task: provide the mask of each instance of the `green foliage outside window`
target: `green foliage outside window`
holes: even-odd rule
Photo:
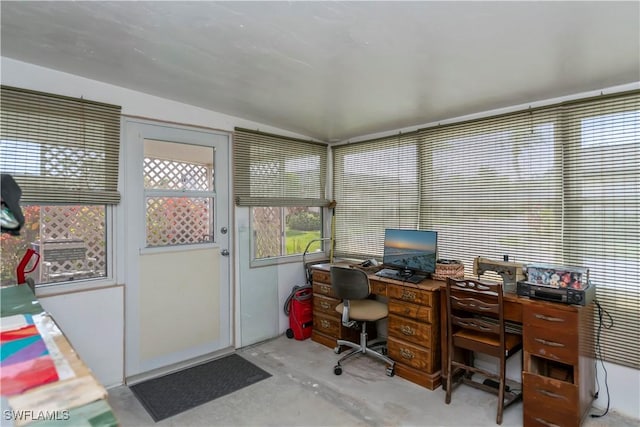
[[[286,236],[286,255],[295,254],[301,254],[305,249],[311,240],[318,239],[322,236],[319,230],[313,231],[304,231],[289,229],[287,229]],[[321,242],[315,242],[310,246],[308,251],[311,253],[317,251],[321,248]]]

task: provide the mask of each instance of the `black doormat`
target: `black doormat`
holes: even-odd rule
[[[156,422],[175,415],[255,383],[271,376],[272,375],[238,355],[234,354],[222,358],[134,385],[129,387],[141,403]]]

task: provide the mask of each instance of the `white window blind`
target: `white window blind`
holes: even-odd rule
[[[422,191],[420,228],[438,230],[438,253],[440,258],[462,260],[467,275],[472,275],[473,259],[478,256],[501,260],[507,254],[510,261],[526,263],[531,262],[562,263],[562,163],[557,114],[557,108],[518,113],[424,130],[423,135],[423,166],[421,173]]]
[[[640,369],[640,245],[640,95],[636,93],[618,97],[599,99],[565,106],[564,147],[564,169],[565,223],[563,241],[566,264],[589,267],[591,281],[597,285],[597,297],[601,305],[612,315],[613,327],[602,331],[601,344],[606,359]]]
[[[236,204],[242,206],[326,206],[328,202],[325,195],[327,154],[326,144],[285,137],[240,128],[236,128],[234,136],[234,192]]]
[[[336,255],[340,256],[366,258],[373,256],[381,258],[383,245],[385,228],[403,228],[416,229],[418,225],[419,188],[418,175],[419,166],[418,143],[418,133],[414,132],[365,142],[338,146],[333,149],[334,189],[334,197],[336,201]]]
[[[638,333],[640,326],[640,92],[636,92],[572,102],[516,113],[426,129],[401,137],[393,137],[334,147],[334,189],[336,197],[337,254],[364,258],[381,255],[384,227],[428,229],[438,231],[438,257],[464,261],[466,275],[471,275],[473,258],[479,255],[500,260],[505,254],[513,261],[525,263],[548,263],[589,268],[591,281],[596,286],[598,302],[613,318],[613,328],[602,330],[600,341],[605,360],[640,369]]]
[[[120,197],[117,187],[120,134],[120,107],[85,100],[2,86],[1,98],[0,167],[3,173],[12,174],[22,189],[22,201],[37,203],[107,204],[119,204]]]

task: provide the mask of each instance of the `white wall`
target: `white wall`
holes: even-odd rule
[[[241,289],[240,300],[241,305],[239,325],[241,340],[237,343],[241,347],[250,345],[276,336],[283,333],[289,326],[289,318],[284,312],[284,305],[293,287],[305,284],[306,280],[303,264],[299,262],[266,267],[249,268],[251,254],[250,249],[249,207],[236,207],[237,233],[238,241],[236,246],[240,248],[239,253],[239,265]],[[275,307],[277,310],[265,310],[265,307]]]
[[[601,411],[591,411],[600,415],[607,406],[607,390],[605,384],[605,379],[608,386],[610,397],[610,411],[612,410],[634,418],[640,420],[640,370],[630,368],[610,363],[605,363],[603,368],[602,364],[598,361],[597,366],[597,377],[600,388],[598,398],[593,405],[603,410]]]
[[[122,384],[123,366],[122,362],[124,348],[123,343],[123,318],[124,314],[123,293],[124,288],[120,286],[112,287],[62,295],[40,299],[41,304],[46,311],[52,314],[56,322],[79,355],[88,365],[100,382],[106,386]]]
[[[232,131],[235,126],[254,128],[287,136],[308,138],[304,136],[248,121],[100,82],[1,57],[1,84],[105,102],[122,106],[122,114]],[[123,347],[124,338],[123,291],[98,290],[76,294],[50,297],[43,300],[43,305],[58,319],[81,356],[105,385],[114,385],[122,382],[123,356],[115,356]],[[235,221],[236,259],[235,276],[240,280],[235,284],[236,308],[244,307],[245,314],[236,313],[236,344],[244,346],[282,333],[288,326],[288,319],[282,311],[282,306],[293,285],[304,283],[304,273],[301,263],[290,264],[252,269],[248,269],[248,212],[237,209]],[[639,405],[640,397],[640,371],[606,363],[608,374],[608,383],[611,396],[611,409],[640,419]],[[104,311],[108,317],[97,316],[88,324],[77,319],[86,319],[85,307],[94,306]],[[602,408],[606,407],[606,393],[604,385],[604,373],[599,364],[598,371],[602,391],[596,404]],[[640,83],[617,88],[603,89],[605,93],[639,88]],[[106,353],[114,357],[108,359],[93,348],[114,349]],[[537,102],[535,106],[549,104],[550,100]],[[557,102],[575,97],[551,100]],[[120,268],[117,277],[124,277]],[[515,110],[515,106],[501,111]],[[479,118],[486,113],[478,113]]]

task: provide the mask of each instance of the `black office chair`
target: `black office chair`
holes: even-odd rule
[[[332,266],[330,272],[332,288],[335,295],[344,301],[336,307],[336,311],[342,314],[342,325],[349,327],[360,327],[360,343],[339,339],[337,341],[336,353],[340,352],[341,346],[347,346],[354,349],[344,355],[337,363],[334,368],[334,373],[339,376],[342,372],[342,363],[348,359],[358,354],[370,355],[383,361],[389,365],[386,370],[387,376],[393,376],[395,362],[386,355],[386,348],[379,352],[374,349],[385,345],[386,341],[378,339],[369,342],[366,330],[366,323],[383,319],[388,316],[387,304],[368,298],[371,293],[369,280],[367,274],[362,270],[344,267]]]

